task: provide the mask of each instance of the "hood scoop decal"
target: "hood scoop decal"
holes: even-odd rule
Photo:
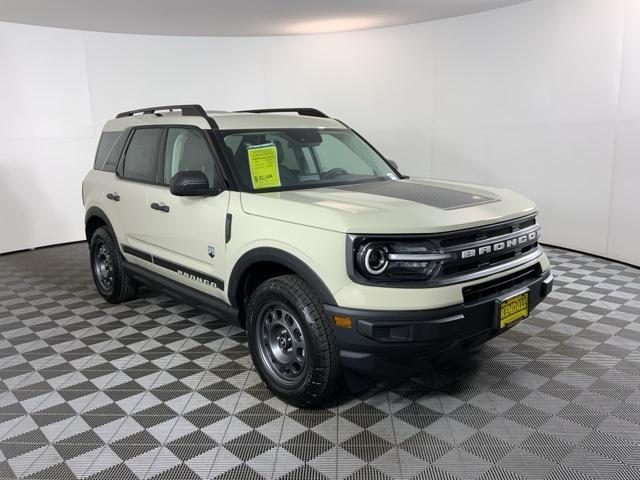
[[[336,189],[383,196],[410,201],[423,204],[440,209],[449,210],[496,202],[500,198],[476,194],[454,189],[414,183],[407,181],[381,181],[378,182],[348,185],[336,187]]]

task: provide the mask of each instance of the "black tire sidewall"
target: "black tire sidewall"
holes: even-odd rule
[[[252,296],[247,309],[247,329],[249,345],[253,361],[263,382],[277,395],[290,403],[303,406],[312,403],[315,396],[322,393],[315,389],[324,383],[324,370],[328,367],[327,360],[317,353],[321,350],[318,344],[320,333],[316,324],[321,318],[316,319],[308,307],[307,299],[298,298],[287,289],[285,284],[276,280],[269,280],[260,286]],[[273,379],[264,363],[259,351],[260,333],[255,331],[259,326],[259,320],[258,316],[266,305],[275,302],[279,302],[297,316],[306,340],[306,360],[307,364],[305,373],[294,386],[285,386]],[[321,312],[314,312],[319,316],[325,314]]]
[[[90,252],[90,261],[93,280],[96,287],[101,296],[110,302],[116,302],[123,288],[124,280],[124,273],[117,248],[109,232],[104,228],[98,228],[92,236],[89,248]],[[112,259],[114,274],[113,288],[110,292],[105,290],[96,276],[94,265],[94,260],[97,249],[100,243],[104,244],[108,249]]]

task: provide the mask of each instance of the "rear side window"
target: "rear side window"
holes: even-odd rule
[[[101,136],[98,146],[94,163],[94,169],[111,172],[115,171],[122,148],[126,137],[120,132],[104,132]]]
[[[126,152],[124,160],[123,175],[125,178],[153,183],[156,183],[157,160],[158,146],[162,130],[157,128],[144,128],[135,130]]]

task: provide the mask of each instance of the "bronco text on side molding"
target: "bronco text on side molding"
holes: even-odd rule
[[[406,176],[353,129],[313,108],[263,109],[233,112],[205,111],[200,105],[177,105],[137,109],[121,113],[105,124],[93,166],[83,182],[85,226],[96,290],[108,301],[116,303],[131,299],[143,283],[247,330],[248,343],[256,369],[267,386],[282,399],[297,406],[312,406],[331,396],[345,379],[353,390],[366,388],[375,381],[396,380],[400,368],[409,375],[428,367],[429,359],[453,348],[469,348],[505,331],[524,319],[553,288],[549,262],[540,245],[536,205],[512,190]]]

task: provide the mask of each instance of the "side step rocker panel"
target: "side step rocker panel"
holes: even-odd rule
[[[233,325],[239,326],[239,314],[238,309],[227,304],[221,300],[189,287],[133,264],[124,261],[123,266],[126,272],[135,280],[148,285],[177,300],[193,306],[205,312],[213,315]]]

